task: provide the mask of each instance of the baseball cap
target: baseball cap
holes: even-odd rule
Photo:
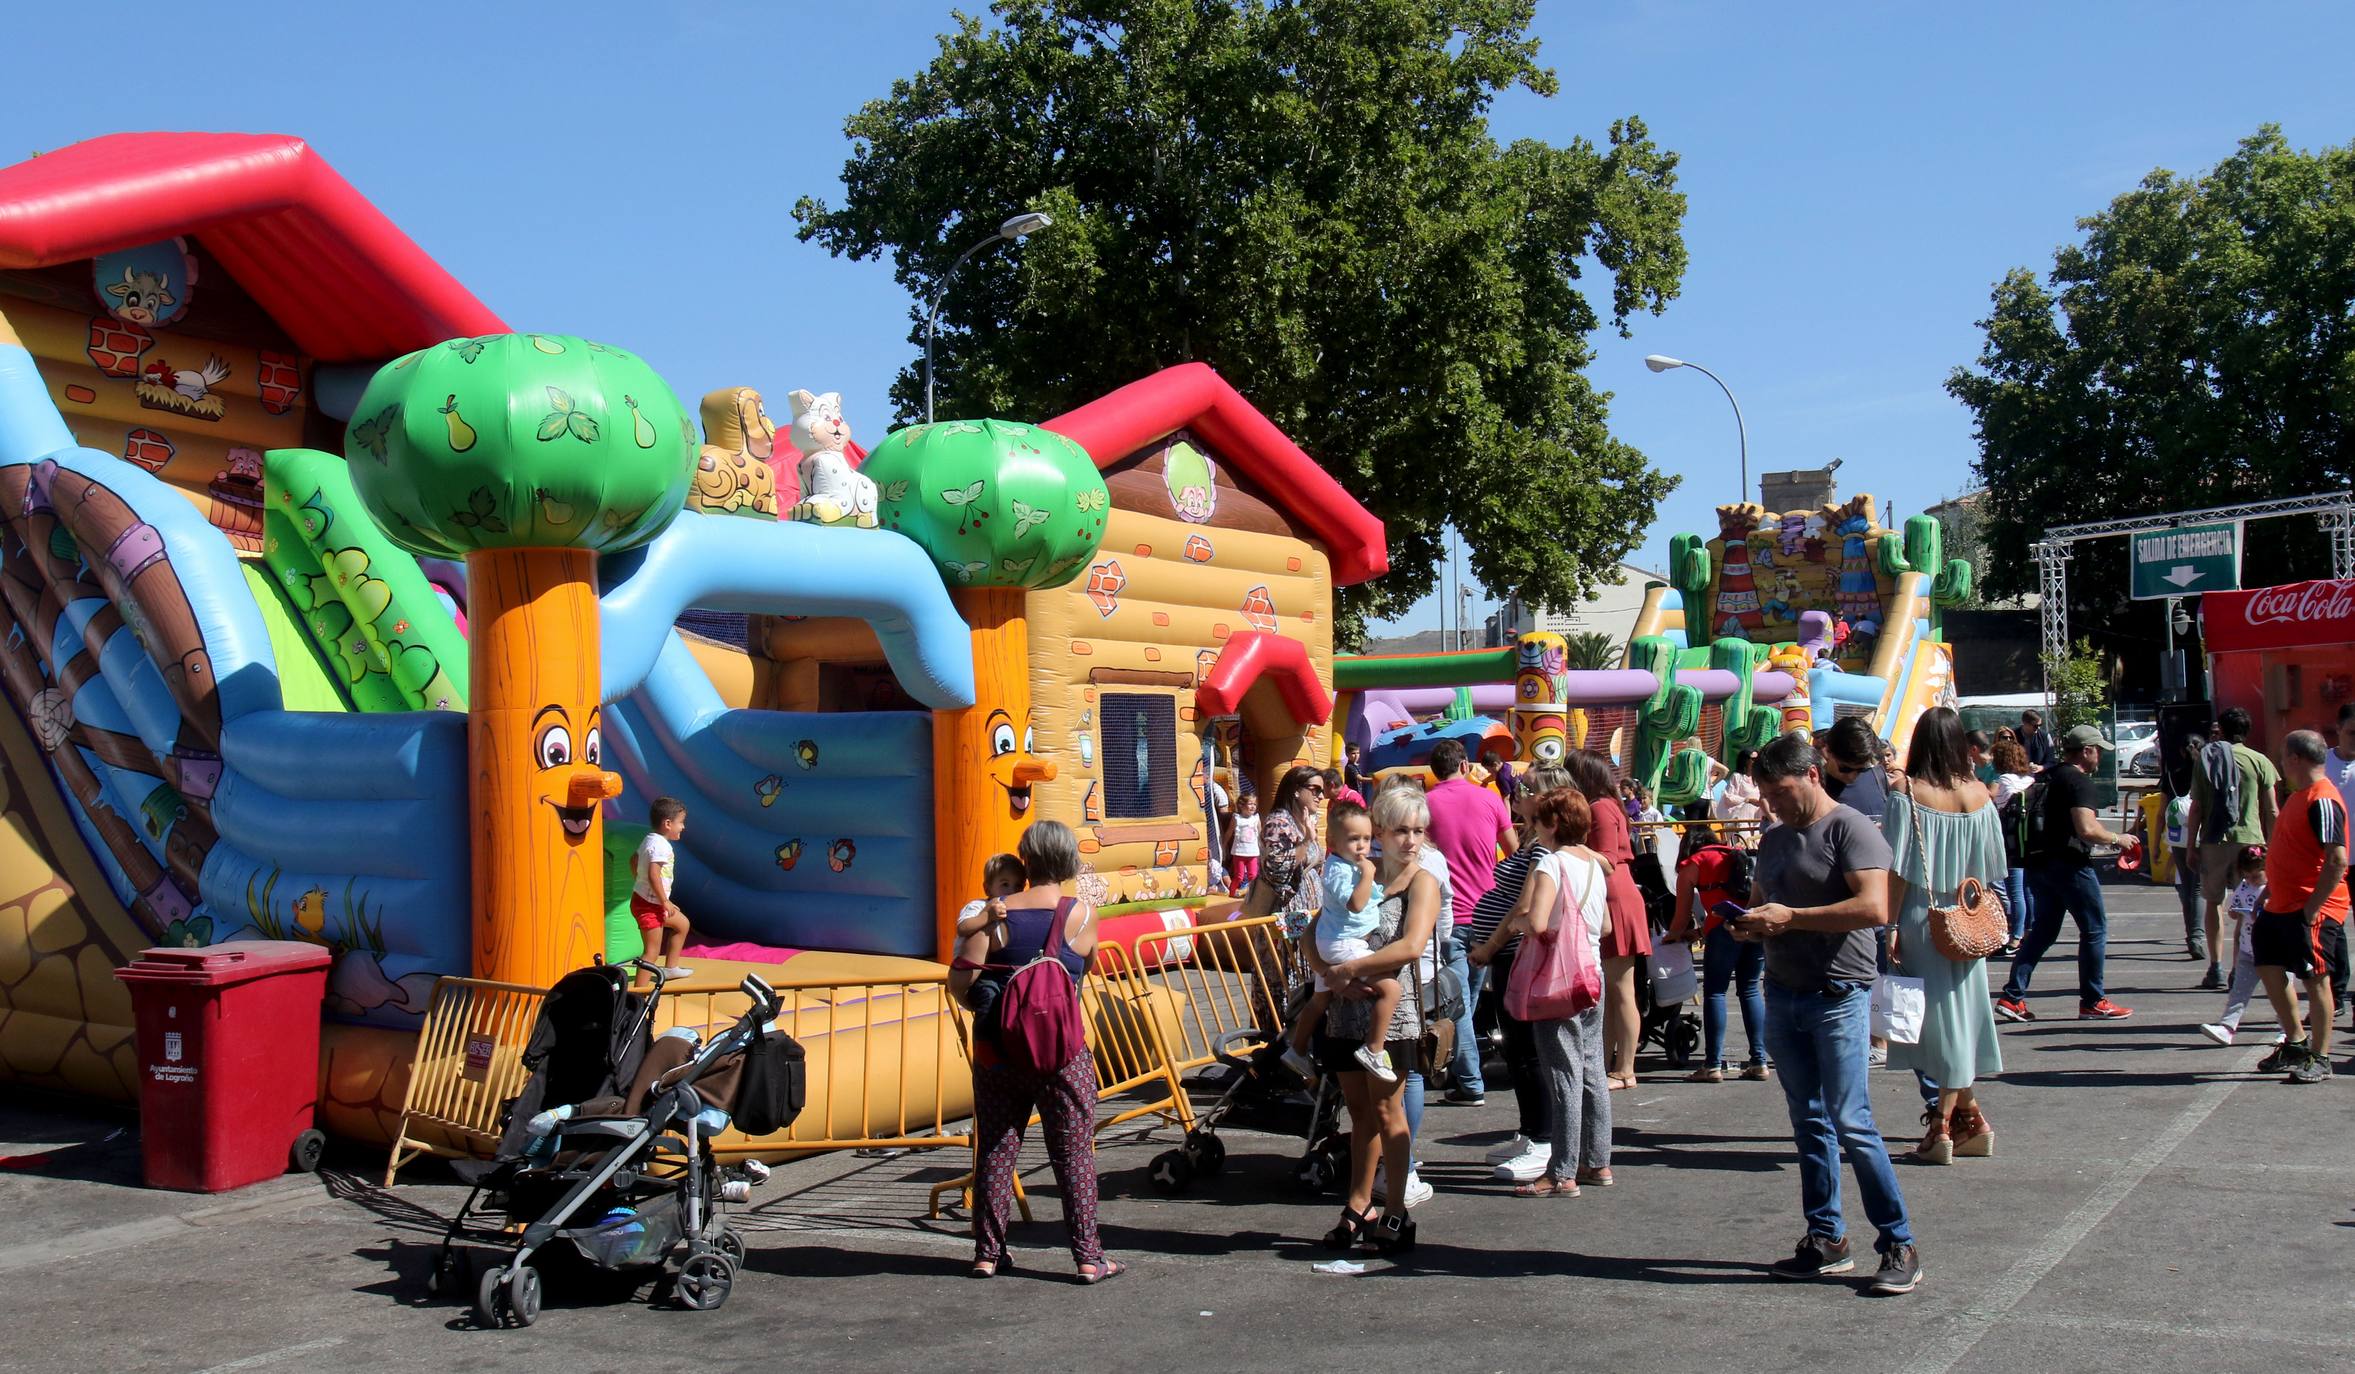
[[[2079,725],[2071,728],[2064,734],[2062,742],[2065,748],[2074,749],[2091,746],[2106,750],[2115,751],[2115,745],[2096,727],[2088,725]]]

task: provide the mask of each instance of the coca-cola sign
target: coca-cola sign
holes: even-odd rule
[[[2206,647],[2211,653],[2355,643],[2355,580],[2319,580],[2234,592],[2212,593],[2202,598],[2202,618]]]

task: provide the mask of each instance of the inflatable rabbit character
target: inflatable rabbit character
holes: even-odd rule
[[[852,434],[842,417],[840,393],[813,394],[801,389],[789,394],[793,415],[790,435],[793,445],[803,455],[798,469],[802,499],[789,511],[789,519],[814,523],[872,528],[877,527],[877,484],[854,469],[844,450]]]

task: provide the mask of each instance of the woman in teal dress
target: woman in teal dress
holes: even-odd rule
[[[1956,1156],[1992,1156],[1994,1135],[1977,1097],[1976,1080],[2001,1072],[2001,1061],[1984,960],[1953,961],[1938,952],[1928,934],[1928,905],[1952,903],[1963,880],[1975,876],[2000,899],[2007,863],[1998,811],[1988,790],[1973,776],[1960,717],[1949,707],[1926,712],[1915,724],[1906,764],[1907,790],[1890,798],[1883,826],[1893,855],[1889,878],[1889,909],[1896,912],[1895,972],[1923,979],[1926,1006],[1919,1042],[1890,1045],[1889,1067],[1912,1069],[1937,1089],[1937,1101],[1925,1114],[1926,1135],[1910,1157],[1918,1163],[1948,1164]]]

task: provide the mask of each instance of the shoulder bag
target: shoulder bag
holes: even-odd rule
[[[1931,945],[1948,960],[1965,963],[1983,959],[2000,950],[2008,937],[2007,922],[1997,896],[1977,876],[1963,879],[1949,905],[1930,900],[1927,909],[1927,927]],[[1910,782],[1905,793],[1914,814],[1909,818],[1914,834],[1918,868],[1926,890],[1929,871],[1927,861],[1925,811],[1914,799]]]

